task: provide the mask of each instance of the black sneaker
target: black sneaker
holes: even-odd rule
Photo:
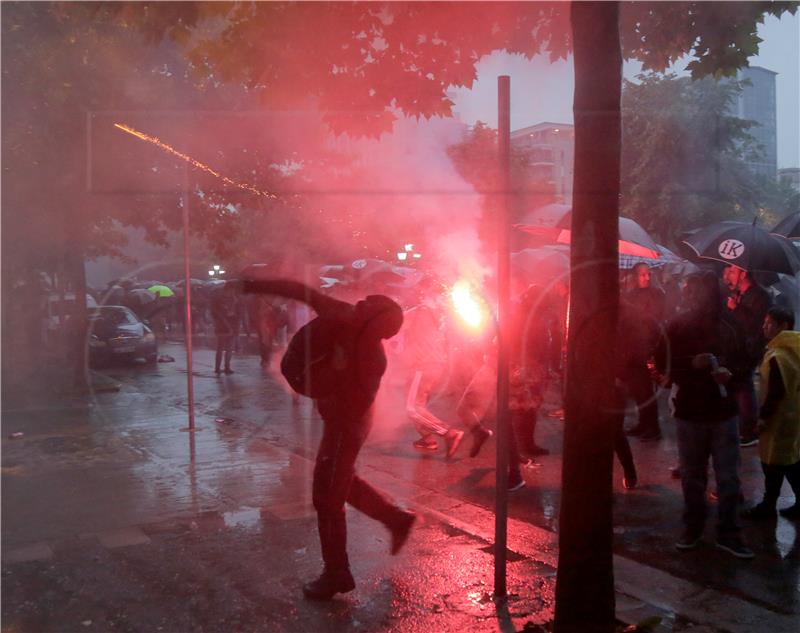
[[[695,548],[700,544],[703,534],[687,530],[683,534],[675,543],[675,547],[680,550],[690,550]]]
[[[740,559],[750,559],[754,558],[754,552],[747,547],[746,547],[740,536],[730,536],[726,537],[718,538],[716,542],[716,547],[723,550]]]
[[[303,592],[306,598],[313,600],[325,601],[329,600],[337,593],[346,593],[352,591],[355,587],[355,582],[349,569],[334,572],[327,570],[323,571],[320,577],[315,580],[305,584],[303,587]]]
[[[740,447],[750,447],[758,445],[758,437],[754,435],[741,435],[740,438]]]
[[[629,476],[627,475],[623,477],[623,485],[624,489],[629,490],[633,489],[637,486],[638,480],[636,473]]]
[[[777,511],[774,506],[770,507],[762,502],[742,512],[742,517],[753,520],[775,520],[777,517]]]
[[[402,511],[402,515],[391,529],[391,555],[397,555],[406,542],[417,517],[415,513],[408,511]]]
[[[473,439],[473,443],[470,449],[469,455],[472,459],[477,456],[486,441],[493,436],[493,432],[489,429],[480,424],[472,429]]]
[[[513,492],[517,491],[525,487],[526,483],[519,472],[513,472],[513,471],[509,473],[508,484],[508,491]]]
[[[794,505],[779,511],[780,515],[788,519],[795,520],[800,519],[800,503],[795,503]]]

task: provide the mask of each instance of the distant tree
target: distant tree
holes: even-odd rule
[[[639,76],[639,82],[624,81],[622,107],[623,134],[622,138],[621,213],[636,220],[663,243],[676,243],[683,231],[724,219],[751,219],[756,211],[756,178],[749,170],[745,160],[759,151],[748,131],[755,123],[737,118],[732,107],[741,89],[740,83],[730,79],[719,81],[709,77],[699,80],[671,75],[662,76],[653,73]]]
[[[3,98],[2,102],[3,214],[3,294],[33,270],[44,272],[81,298],[86,292],[84,261],[104,255],[124,257],[125,226],[141,227],[149,241],[164,245],[169,231],[180,227],[180,186],[175,187],[176,195],[155,195],[142,191],[121,193],[89,187],[93,156],[108,168],[103,145],[95,145],[89,155],[91,113],[107,111],[147,111],[179,106],[189,109],[239,105],[230,87],[197,89],[188,74],[188,64],[174,44],[155,47],[120,18],[115,6],[101,3],[15,3],[2,6]],[[219,197],[193,195],[193,232],[209,240],[213,249],[222,254],[238,219],[218,203]],[[77,328],[63,366],[73,366],[75,383],[85,385],[86,369],[83,304],[77,301],[79,312],[71,322]],[[147,171],[152,165],[119,162],[110,168],[120,173],[134,170]]]
[[[458,173],[480,193],[485,195],[497,192],[501,181],[498,171],[497,150],[497,130],[479,121],[467,130],[462,141],[447,148],[447,152]],[[511,185],[515,195],[510,219],[511,223],[518,222],[526,211],[551,202],[555,200],[555,190],[553,184],[541,179],[534,170],[532,164],[535,160],[534,151],[512,144],[510,148]],[[490,196],[483,198],[483,210],[478,227],[479,235],[488,254],[496,250],[495,234],[496,230],[494,198]]]
[[[769,228],[790,214],[800,212],[800,192],[787,182],[782,180],[775,181],[768,178],[759,178],[756,182],[756,195],[758,203],[757,214],[763,225]]]
[[[623,131],[622,139],[621,214],[636,220],[662,243],[675,246],[684,231],[722,220],[752,221],[756,217],[767,227],[797,208],[796,192],[789,185],[753,173],[747,163],[762,151],[749,131],[758,123],[738,118],[733,107],[742,89],[742,83],[730,78],[718,79],[707,77],[699,80],[668,74],[649,73],[639,76],[637,82],[623,81],[622,111]]]

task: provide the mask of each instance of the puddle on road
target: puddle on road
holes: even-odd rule
[[[224,524],[228,527],[237,527],[254,528],[260,525],[262,520],[260,508],[243,507],[234,511],[223,513]]]

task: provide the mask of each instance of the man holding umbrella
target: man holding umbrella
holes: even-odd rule
[[[750,369],[742,379],[734,381],[730,388],[735,395],[741,415],[741,446],[751,446],[757,443],[756,431],[757,414],[753,376],[754,371],[759,361],[764,342],[761,333],[761,325],[770,303],[767,292],[755,283],[752,277],[754,270],[793,275],[800,270],[800,258],[794,245],[783,236],[772,234],[757,226],[755,220],[751,223],[732,221],[718,222],[693,233],[683,241],[699,258],[720,261],[727,265],[722,277],[732,293],[727,302],[727,311],[734,319],[744,339],[745,351]]]
[[[757,426],[758,410],[754,380],[754,373],[762,354],[765,343],[761,326],[765,316],[772,303],[769,293],[754,280],[749,272],[731,264],[723,269],[723,279],[730,292],[726,301],[726,307],[740,331],[742,337],[749,370],[740,380],[733,381],[729,386],[738,405],[740,425],[740,445],[744,447],[755,446],[758,442]]]

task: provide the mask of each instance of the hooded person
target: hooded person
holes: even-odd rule
[[[328,600],[336,594],[352,591],[355,587],[348,560],[345,502],[386,526],[391,534],[391,554],[397,554],[406,542],[416,517],[414,513],[402,509],[356,474],[355,461],[372,425],[372,409],[387,363],[382,341],[398,334],[403,322],[402,308],[391,299],[382,295],[371,295],[353,304],[329,297],[299,282],[271,279],[259,279],[251,267],[242,272],[241,290],[246,293],[269,294],[306,303],[319,315],[296,333],[282,362],[282,372],[294,389],[313,398],[324,424],[323,432],[314,467],[312,496],[317,518],[324,568],[321,576],[303,586],[305,597],[315,600]]]

